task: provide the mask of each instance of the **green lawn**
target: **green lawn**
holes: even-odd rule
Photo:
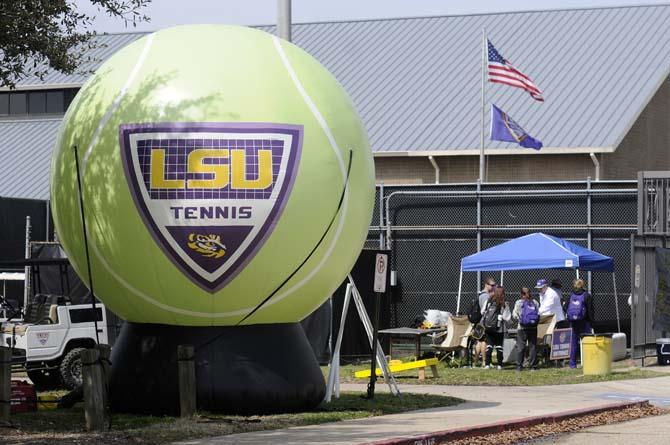
[[[61,409],[14,415],[11,420],[17,428],[0,428],[0,443],[19,444],[68,444],[75,443],[98,444],[117,444],[121,443],[144,444],[162,444],[180,440],[253,431],[285,428],[294,426],[309,425],[390,414],[414,410],[449,406],[464,402],[456,398],[441,396],[413,394],[403,394],[402,399],[383,393],[376,394],[373,401],[361,398],[362,393],[342,393],[340,399],[335,399],[329,404],[323,404],[313,411],[296,413],[246,417],[202,413],[193,419],[184,420],[171,417],[160,417],[125,415],[113,415],[111,431],[100,434],[85,434],[84,429],[84,414],[80,403],[72,409]]]
[[[584,376],[581,369],[576,369],[549,367],[539,369],[533,372],[526,370],[520,373],[516,372],[513,366],[509,366],[501,370],[492,369],[486,370],[479,368],[472,369],[452,367],[441,361],[438,366],[439,378],[432,378],[430,370],[426,370],[426,378],[423,382],[418,380],[418,374],[416,370],[399,373],[395,375],[397,382],[406,384],[476,385],[491,386],[534,386],[572,384],[618,380],[660,377],[662,374],[633,367],[627,362],[619,362],[614,364],[613,373],[607,376]],[[341,382],[352,383],[365,383],[369,379],[359,379],[354,377],[354,372],[369,369],[369,364],[341,366],[340,371]],[[328,367],[322,367],[323,372],[327,377]]]

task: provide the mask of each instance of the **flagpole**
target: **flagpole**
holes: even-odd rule
[[[485,94],[486,78],[488,54],[486,31],[483,27],[482,34],[482,75],[481,98],[481,133],[480,148],[479,171],[479,180],[481,184],[485,181],[485,106]]]

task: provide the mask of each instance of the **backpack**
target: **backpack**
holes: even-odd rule
[[[521,313],[520,317],[519,322],[522,327],[534,327],[538,325],[540,316],[539,314],[539,310],[535,302],[528,300],[524,300],[522,304]]]
[[[585,301],[587,293],[583,292],[582,294],[571,293],[570,298],[568,302],[567,312],[566,316],[569,321],[580,321],[586,319],[586,308]]]
[[[478,298],[474,298],[472,302],[468,314],[468,319],[470,323],[475,324],[479,323],[481,321],[482,317],[481,309]]]
[[[498,316],[500,312],[500,308],[494,302],[490,301],[486,304],[486,308],[482,318],[482,323],[487,330],[497,329],[498,323]]]

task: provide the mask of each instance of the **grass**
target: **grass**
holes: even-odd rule
[[[317,424],[397,413],[414,410],[449,406],[464,402],[463,400],[442,396],[414,394],[404,394],[402,400],[385,393],[377,393],[373,401],[361,398],[362,393],[342,393],[340,399],[335,399],[329,404],[323,404],[313,411],[296,413],[246,417],[202,413],[192,419],[127,415],[113,415],[111,431],[98,434],[88,434],[84,432],[84,413],[80,404],[71,409],[62,409],[19,414],[12,417],[15,428],[0,428],[0,442],[8,444],[124,444],[128,443],[153,445],[203,437]]]
[[[426,377],[425,381],[419,381],[416,370],[394,374],[398,383],[419,385],[424,384],[457,385],[471,386],[475,385],[490,386],[530,386],[559,385],[647,378],[660,377],[662,374],[633,367],[627,362],[618,362],[614,364],[612,374],[605,376],[584,376],[581,369],[576,369],[549,367],[541,368],[534,372],[526,371],[519,373],[515,371],[514,366],[509,366],[500,371],[494,369],[486,370],[479,368],[470,369],[453,367],[441,361],[438,365],[439,378],[433,378],[430,370],[426,370]],[[340,366],[340,381],[347,383],[365,383],[369,379],[360,379],[353,377],[356,371],[369,370],[369,364]],[[323,371],[326,376],[329,370],[325,366]]]

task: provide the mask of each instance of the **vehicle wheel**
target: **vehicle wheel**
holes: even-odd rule
[[[67,353],[63,358],[60,365],[60,373],[63,384],[70,390],[74,389],[82,384],[82,369],[81,352],[85,350],[85,348],[74,348],[67,352]]]
[[[27,370],[27,374],[28,376],[35,386],[35,390],[50,390],[55,389],[61,386],[60,376],[58,368],[48,370]]]

